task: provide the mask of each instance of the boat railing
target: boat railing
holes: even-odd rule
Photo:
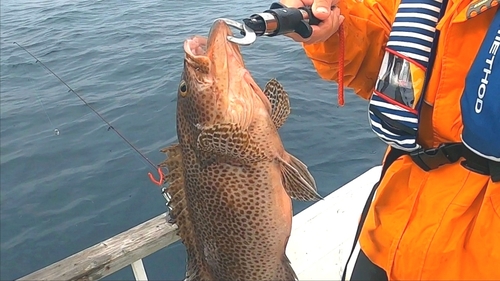
[[[76,280],[80,281],[95,280],[99,280],[112,274],[127,266],[131,266],[135,279],[143,281],[148,280],[142,259],[174,243],[180,239],[177,233],[177,226],[173,224],[168,223],[166,219],[166,213],[164,213],[97,244],[39,270],[17,279],[29,281],[35,280],[39,281],[44,280],[48,281],[57,280]]]

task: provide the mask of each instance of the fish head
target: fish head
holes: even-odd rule
[[[257,111],[265,111],[269,114],[271,110],[271,105],[268,99],[247,70],[241,53],[240,46],[227,40],[227,37],[233,34],[227,23],[222,20],[216,20],[211,27],[208,37],[196,36],[187,39],[184,43],[184,49],[185,55],[183,72],[178,91],[178,109],[182,110],[191,125],[202,126],[223,122],[239,123],[242,127],[248,127]]]

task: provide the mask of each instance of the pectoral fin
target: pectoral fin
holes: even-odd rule
[[[264,93],[270,101],[272,110],[271,111],[271,118],[277,129],[278,129],[284,124],[288,117],[291,111],[290,107],[290,103],[288,94],[283,87],[277,80],[273,78],[265,85]]]
[[[220,155],[229,157],[233,159],[245,162],[254,162],[264,159],[266,156],[255,141],[253,141],[247,130],[241,128],[240,124],[228,123],[216,124],[204,127],[200,127],[201,131],[198,137],[197,143],[200,150],[213,153]]]
[[[296,200],[307,201],[316,201],[323,198],[317,193],[317,188],[313,177],[308,170],[306,165],[302,163],[299,159],[288,153],[290,159],[291,160],[287,161],[281,158],[277,158],[281,162],[282,176],[284,187],[291,198]]]

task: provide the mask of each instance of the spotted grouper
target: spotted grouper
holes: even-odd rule
[[[166,179],[171,200],[169,204],[171,220],[178,225],[178,233],[187,251],[187,265],[186,280],[259,280],[297,280],[296,275],[285,253],[290,234],[293,214],[291,199],[312,201],[320,199],[314,179],[304,164],[284,149],[278,130],[290,114],[290,105],[288,95],[278,81],[272,78],[262,91],[246,68],[238,45],[227,41],[226,37],[233,34],[227,24],[221,20],[216,20],[207,37],[195,36],[184,41],[184,68],[178,88],[177,111],[177,143],[161,150],[168,156],[160,166],[166,168]]]

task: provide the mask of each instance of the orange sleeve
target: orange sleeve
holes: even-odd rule
[[[340,0],[339,5],[341,13],[345,17],[344,24],[345,43],[344,66],[344,80],[345,86],[354,89],[355,93],[364,99],[368,99],[372,94],[383,57],[385,45],[388,39],[392,22],[396,12],[397,6],[396,0]],[[311,59],[316,70],[322,79],[338,81],[338,60],[339,56],[338,47],[339,37],[337,32],[326,41],[321,43],[309,44],[303,44],[306,55]]]

